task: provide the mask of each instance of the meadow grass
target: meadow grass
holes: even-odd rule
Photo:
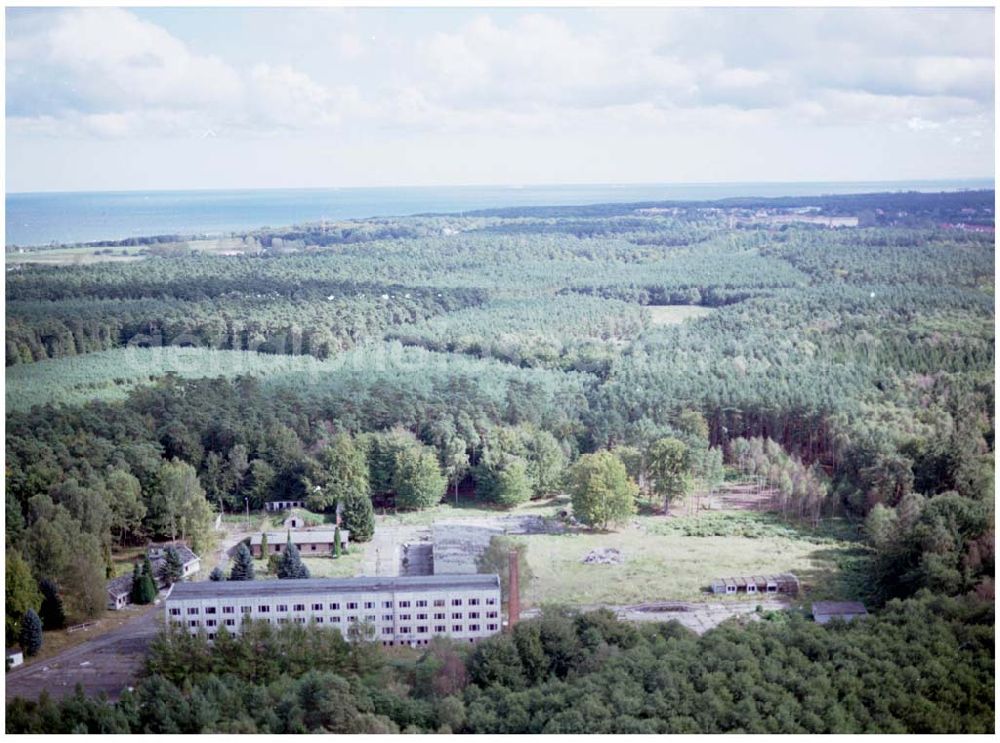
[[[649,305],[644,308],[649,312],[651,326],[662,326],[678,324],[688,319],[696,319],[712,313],[712,308],[695,305],[675,305],[655,306]]]

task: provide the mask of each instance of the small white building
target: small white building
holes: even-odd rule
[[[22,665],[24,661],[23,652],[18,649],[6,649],[6,664],[7,668],[13,668]]]

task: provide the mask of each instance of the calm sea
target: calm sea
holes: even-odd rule
[[[783,196],[913,190],[934,191],[994,187],[991,178],[959,181],[763,183],[628,185],[578,185],[510,187],[498,186],[187,191],[40,193],[15,193],[6,195],[6,244],[26,246],[83,242],[162,234],[219,234],[268,226],[276,227],[322,220],[451,212],[488,208],[539,205],[568,205],[666,200],[708,200],[739,196]]]

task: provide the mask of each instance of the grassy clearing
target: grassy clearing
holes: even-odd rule
[[[695,305],[677,305],[651,306],[644,307],[649,312],[651,325],[660,326],[675,325],[689,319],[696,319],[712,313],[712,308]]]
[[[487,519],[515,515],[534,515],[542,517],[554,517],[559,510],[569,508],[569,497],[561,496],[529,502],[510,509],[503,509],[490,506],[466,497],[461,497],[456,506],[453,497],[449,496],[446,501],[434,507],[420,511],[391,513],[376,509],[376,525],[397,526],[418,526],[429,525],[436,521],[451,519]]]
[[[673,519],[667,522],[661,517],[637,517],[630,526],[614,533],[578,533],[522,536],[528,546],[528,561],[536,577],[526,590],[526,601],[533,606],[548,602],[583,605],[596,604],[624,605],[659,600],[694,600],[707,598],[706,589],[714,578],[751,574],[793,572],[802,580],[806,598],[846,598],[856,596],[868,555],[857,543],[839,538],[833,534],[803,532],[776,522],[769,514],[736,514],[715,520],[715,526],[700,531],[697,525],[688,523],[707,519]],[[582,560],[593,548],[608,547],[620,549],[626,558],[621,565],[583,565]]]
[[[128,262],[142,259],[145,256],[139,255],[142,246],[113,247],[109,254],[105,248],[89,247],[64,247],[49,249],[27,251],[23,253],[6,253],[6,265],[24,264],[55,265],[86,265],[103,262]]]
[[[317,514],[304,509],[296,508],[285,511],[273,512],[266,514],[267,524],[266,528],[273,530],[281,530],[285,521],[290,517],[295,516],[301,519],[306,527],[316,527],[328,524],[332,527],[335,525],[335,514]]]
[[[133,573],[135,563],[141,561],[144,556],[146,551],[143,546],[115,551],[112,556],[112,561],[114,573],[114,577]]]

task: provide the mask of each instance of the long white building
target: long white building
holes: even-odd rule
[[[346,638],[351,625],[366,624],[374,627],[375,639],[385,645],[425,645],[433,636],[442,635],[472,642],[499,632],[501,600],[499,578],[496,574],[330,579],[183,582],[176,584],[165,602],[166,621],[195,633],[204,630],[211,640],[222,626],[230,633],[239,633],[244,618],[269,621],[273,624],[314,622],[321,626],[338,628]]]

